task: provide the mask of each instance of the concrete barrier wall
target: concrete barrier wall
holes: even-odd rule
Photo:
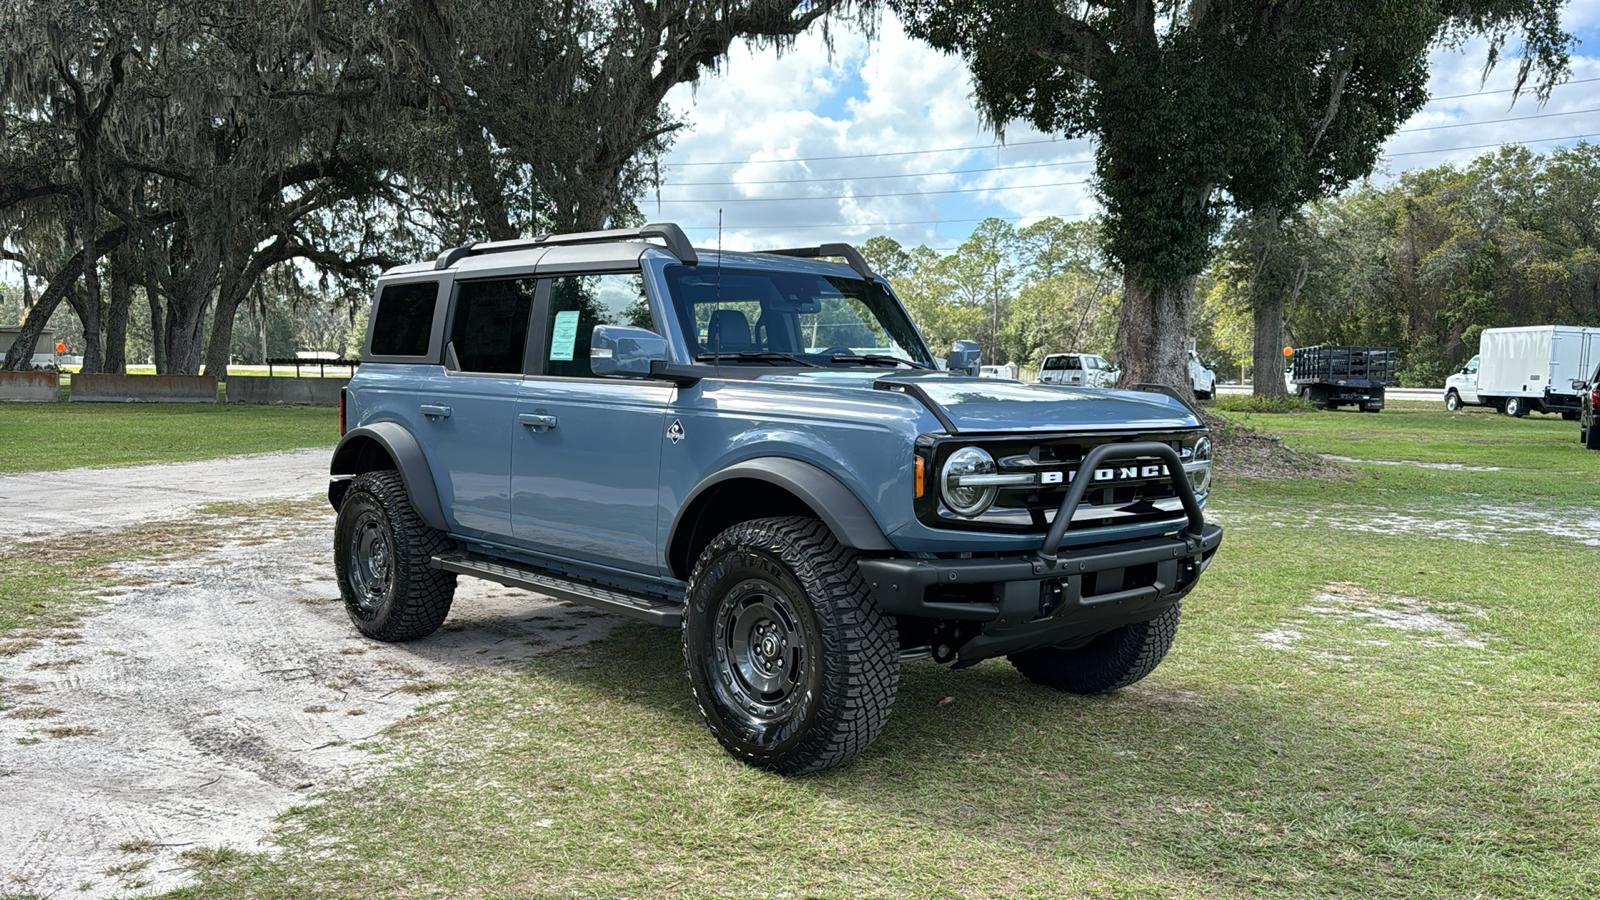
[[[69,384],[69,402],[158,402],[181,403],[217,403],[217,379],[207,376],[88,375],[73,374]]]
[[[230,376],[226,383],[226,399],[229,404],[269,404],[338,407],[340,391],[349,382],[350,378],[309,378],[236,376]]]
[[[60,400],[59,375],[54,372],[0,372],[0,401],[56,402]]]

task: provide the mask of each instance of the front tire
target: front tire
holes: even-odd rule
[[[894,701],[899,675],[898,641],[894,625],[869,599],[852,551],[839,545],[825,524],[815,519],[791,517],[751,520],[729,528],[713,539],[699,556],[691,576],[683,622],[684,655],[690,683],[705,722],[725,750],[746,763],[789,776],[841,765],[863,752],[882,731]]]
[[[1179,623],[1181,604],[1174,604],[1156,619],[1124,626],[1096,637],[1085,646],[1073,648],[1050,647],[1008,655],[1008,659],[1023,676],[1036,683],[1063,692],[1086,695],[1107,693],[1135,683],[1148,675],[1157,667],[1173,644]]]
[[[1445,406],[1448,412],[1457,412],[1461,410],[1463,403],[1458,393],[1454,391],[1450,391],[1445,398]]]
[[[342,498],[335,527],[335,569],[341,595],[353,624],[365,635],[389,643],[423,638],[435,632],[449,614],[457,575],[430,567],[433,556],[451,549],[446,535],[428,526],[413,508],[401,477],[396,471],[374,471],[356,477]]]

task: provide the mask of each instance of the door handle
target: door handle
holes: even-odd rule
[[[451,408],[447,406],[435,404],[422,404],[419,408],[420,412],[425,416],[430,417],[449,418],[452,412]]]
[[[557,417],[552,415],[528,414],[518,414],[518,420],[520,424],[532,428],[536,431],[542,431],[556,428],[558,421]]]

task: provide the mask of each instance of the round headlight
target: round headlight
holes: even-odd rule
[[[1194,492],[1199,496],[1208,493],[1211,477],[1212,443],[1208,437],[1201,437],[1194,447],[1191,458],[1191,466],[1186,473]]]
[[[975,517],[987,510],[994,500],[998,492],[997,486],[961,486],[958,479],[966,475],[988,475],[997,473],[997,467],[991,455],[978,447],[967,447],[953,453],[944,464],[941,475],[942,496],[946,504],[956,513],[965,517]]]

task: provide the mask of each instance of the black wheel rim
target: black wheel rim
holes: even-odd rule
[[[800,616],[785,592],[765,579],[749,579],[734,586],[722,599],[716,611],[713,639],[717,690],[729,711],[752,730],[761,731],[788,718],[804,693],[810,654]]]
[[[358,513],[350,530],[346,548],[350,586],[358,604],[364,611],[375,611],[390,594],[394,570],[394,552],[386,522],[376,510],[364,509]]]

